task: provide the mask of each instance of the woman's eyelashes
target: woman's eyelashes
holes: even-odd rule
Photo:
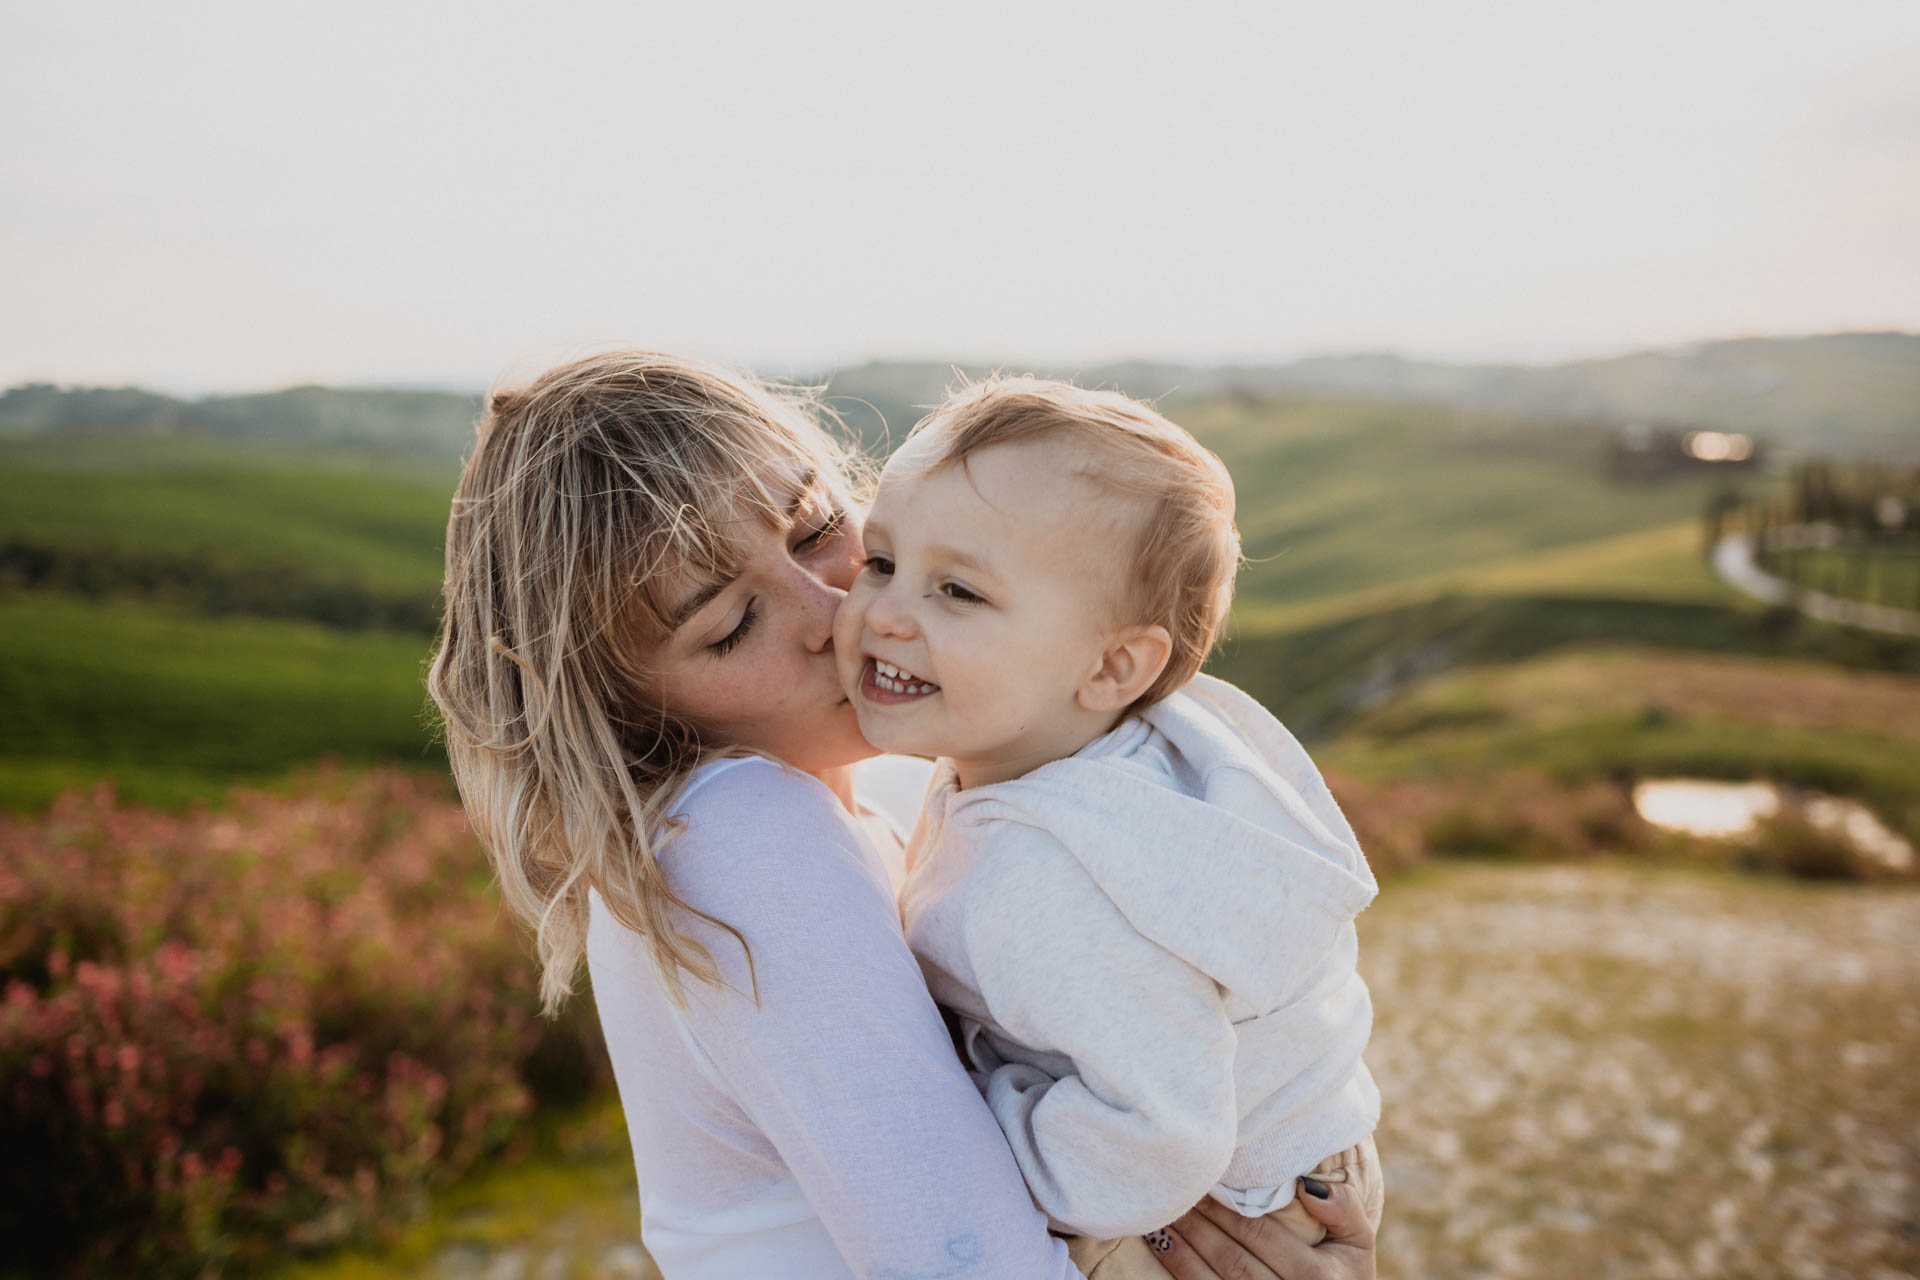
[[[844,525],[847,513],[843,508],[830,511],[821,524],[802,537],[793,547],[794,552],[803,554],[815,550],[829,542],[839,533]],[[718,656],[725,656],[744,640],[759,619],[758,597],[750,599],[737,625],[725,636],[707,645],[708,650]]]
[[[845,509],[835,509],[830,511],[820,525],[801,538],[794,549],[802,552],[811,550],[826,543],[839,533],[845,522],[846,514]]]
[[[724,656],[744,640],[758,619],[756,600],[750,600],[739,622],[729,634],[708,646],[709,650],[720,656]]]

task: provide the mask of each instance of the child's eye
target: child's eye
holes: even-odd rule
[[[883,555],[869,555],[864,562],[864,567],[879,577],[890,577],[894,571],[894,565],[891,559]]]
[[[829,540],[838,533],[845,520],[846,513],[844,509],[832,510],[821,525],[802,538],[795,546],[796,551],[811,549]]]
[[[985,599],[959,583],[947,583],[942,585],[941,591],[951,599],[957,602],[969,604],[986,603]]]

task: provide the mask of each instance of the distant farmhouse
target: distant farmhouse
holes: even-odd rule
[[[1637,422],[1622,427],[1611,437],[1606,454],[1609,477],[1621,481],[1654,481],[1686,475],[1755,471],[1763,465],[1767,451],[1765,443],[1743,433],[1713,430],[1689,430]]]

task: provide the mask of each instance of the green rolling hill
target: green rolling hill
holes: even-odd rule
[[[378,618],[433,616],[447,501],[476,402],[432,393],[304,393],[240,399],[266,415],[260,432],[241,430],[235,407],[127,393],[15,393],[0,400],[0,803],[35,806],[65,784],[113,773],[135,797],[171,803],[311,758],[436,760],[419,680],[430,637],[424,625],[388,632]],[[1388,398],[1323,398],[1245,391],[1169,397],[1164,407],[1224,457],[1236,478],[1247,555],[1231,637],[1214,663],[1307,734],[1327,737],[1437,673],[1599,642],[1767,656],[1794,655],[1858,667],[1920,672],[1920,649],[1769,615],[1733,597],[1701,565],[1697,515],[1717,481],[1698,477],[1629,486],[1607,480],[1601,459],[1605,430],[1524,416]],[[39,555],[71,558],[64,575],[30,582],[17,567]],[[894,365],[886,396],[912,396],[930,370]],[[407,609],[338,610],[338,596],[356,594]],[[301,590],[261,605],[262,580],[301,583]],[[332,412],[345,403],[369,410],[355,426]],[[1741,475],[1749,490],[1774,483],[1754,472]]]

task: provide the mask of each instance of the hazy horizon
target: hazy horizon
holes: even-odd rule
[[[1432,354],[1385,349],[1314,349],[1297,355],[1178,359],[1150,354],[1135,354],[1074,361],[1047,361],[1010,356],[956,359],[914,354],[872,357],[825,365],[740,361],[729,362],[767,377],[810,379],[869,364],[931,365],[1014,370],[1168,363],[1204,370],[1231,366],[1278,367],[1309,360],[1372,357],[1402,358],[1410,362],[1479,367],[1546,368],[1654,351],[1680,352],[1714,342],[1785,340],[1824,337],[1866,336],[1887,333],[1920,338],[1920,332],[1904,330],[1837,330],[1805,334],[1754,333],[1656,345],[1630,344],[1589,352],[1540,356],[1536,358]],[[63,390],[98,389],[134,389],[182,399],[267,394],[308,386],[351,391],[391,391],[481,395],[491,383],[487,380],[386,379],[325,382],[302,380],[262,384],[195,384],[183,382],[97,382],[26,377],[0,384],[0,392],[32,384],[53,384]],[[502,373],[510,374],[521,367],[517,362]],[[582,351],[596,344],[581,344]]]
[[[1589,12],[1476,4],[1234,14],[1105,13],[1096,24],[1062,5],[980,6],[955,23],[883,6],[523,10],[500,3],[387,6],[354,0],[329,6],[199,5],[190,16],[130,3],[12,10],[0,19],[0,102],[20,133],[0,162],[0,270],[15,304],[0,313],[0,386],[34,380],[199,394],[304,384],[475,386],[592,344],[623,341],[705,355],[771,372],[819,371],[878,358],[1074,366],[1144,358],[1210,364],[1386,350],[1415,359],[1541,364],[1738,337],[1920,329],[1920,6],[1884,0],[1831,4],[1629,3]]]

